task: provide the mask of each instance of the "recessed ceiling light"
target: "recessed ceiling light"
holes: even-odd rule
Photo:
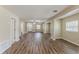
[[[58,12],[58,10],[53,10],[53,12]]]

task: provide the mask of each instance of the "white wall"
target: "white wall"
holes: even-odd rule
[[[65,9],[61,12],[53,17],[49,18],[48,20],[51,24],[51,30],[50,28],[51,32],[51,38],[54,39],[62,38],[63,33],[62,35],[61,31],[62,32],[61,26],[62,26],[61,22],[62,24],[61,20],[58,20],[62,18],[62,16],[75,9],[79,8],[79,6],[69,6],[69,7]],[[72,18],[74,19],[73,16]]]
[[[43,28],[44,33],[48,33],[48,28],[49,30],[48,23],[49,21],[50,24],[50,29],[51,39],[55,40],[56,39],[61,38],[61,21],[58,19],[52,19],[52,18],[46,23],[44,23]]]
[[[43,33],[47,33],[47,28],[46,23],[43,23]]]
[[[79,14],[76,14],[74,15],[72,14],[72,16],[67,16],[66,18],[62,18],[62,20],[59,20],[59,17],[61,17],[67,13],[77,8],[79,8],[79,6],[73,6],[66,9],[59,13],[58,15],[55,16],[55,17],[52,17],[48,21],[50,21],[51,24],[51,29],[50,30],[51,30],[51,37],[53,39],[63,38],[64,40],[66,40],[77,45],[79,45],[79,31],[78,32],[68,32],[68,31],[66,31],[66,27],[65,24],[68,21],[78,20],[78,23],[79,23]],[[44,33],[46,33],[46,26],[44,22],[44,25],[43,25],[43,31],[44,31]],[[79,26],[78,26],[78,30],[79,30]],[[79,25],[79,24],[78,25]]]
[[[51,39],[54,39],[54,20],[53,19],[49,19],[51,20],[50,23],[51,23],[50,28],[51,35]]]
[[[51,28],[52,24],[52,21],[47,21],[43,23],[43,26],[42,30],[43,28],[43,33],[50,33],[51,35],[51,30],[52,26]],[[49,23],[50,23],[50,24],[49,25]]]
[[[71,16],[63,19],[62,22],[62,37],[63,39],[75,44],[79,45],[79,23],[78,26],[78,32],[70,32],[66,31],[66,22],[76,20],[78,20],[78,24],[79,22],[79,14],[77,14],[72,16]]]
[[[27,26],[26,22],[22,21],[21,22],[20,26],[21,24],[21,34],[27,33],[26,29],[27,30],[26,26],[27,28]]]
[[[10,29],[11,25],[11,22],[10,24],[11,20],[11,17],[13,17],[17,18],[17,16],[7,10],[2,7],[0,7],[0,53],[1,53],[7,49],[7,48],[11,46],[11,40],[14,40],[12,39],[11,38],[11,29],[10,31],[11,27]],[[18,33],[19,35],[19,30],[18,32],[19,28],[18,26],[18,29],[15,31],[18,31],[17,35]],[[18,24],[17,23],[17,25],[18,25]],[[17,27],[17,26],[16,25],[16,27]]]
[[[61,38],[61,21],[58,19],[54,19],[54,29],[53,27],[54,31],[54,39],[58,39]]]

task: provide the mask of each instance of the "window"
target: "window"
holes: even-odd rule
[[[28,31],[32,31],[32,26],[33,28],[32,23],[27,23],[27,29]]]
[[[42,27],[39,25],[37,25],[37,29],[40,29]]]
[[[26,24],[30,27],[32,27],[32,23],[28,23]]]
[[[78,32],[78,21],[76,20],[77,21],[72,21],[66,22],[66,31],[74,32]]]

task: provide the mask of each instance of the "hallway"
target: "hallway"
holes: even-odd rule
[[[5,55],[6,53],[9,54],[55,54],[59,53],[57,54],[62,53],[60,54],[67,53],[79,53],[79,47],[68,42],[64,40],[60,39],[59,39],[55,41],[54,42],[51,38],[50,40],[50,34],[44,34],[39,32],[33,33],[35,32],[32,32],[25,34],[22,36],[21,35],[21,39],[17,42],[14,43],[9,49],[4,52]]]
[[[8,5],[10,6],[6,5],[5,6],[1,6],[0,9],[0,20],[1,18],[0,23],[0,53],[7,54],[72,54],[77,53],[75,54],[79,53],[79,5],[49,5]]]

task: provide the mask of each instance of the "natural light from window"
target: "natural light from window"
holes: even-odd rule
[[[74,21],[72,21],[66,22],[66,31],[73,32],[78,32],[78,21],[76,20]]]
[[[27,23],[27,29],[28,31],[32,31],[32,23]]]
[[[42,27],[39,25],[37,25],[37,29],[40,29]]]

